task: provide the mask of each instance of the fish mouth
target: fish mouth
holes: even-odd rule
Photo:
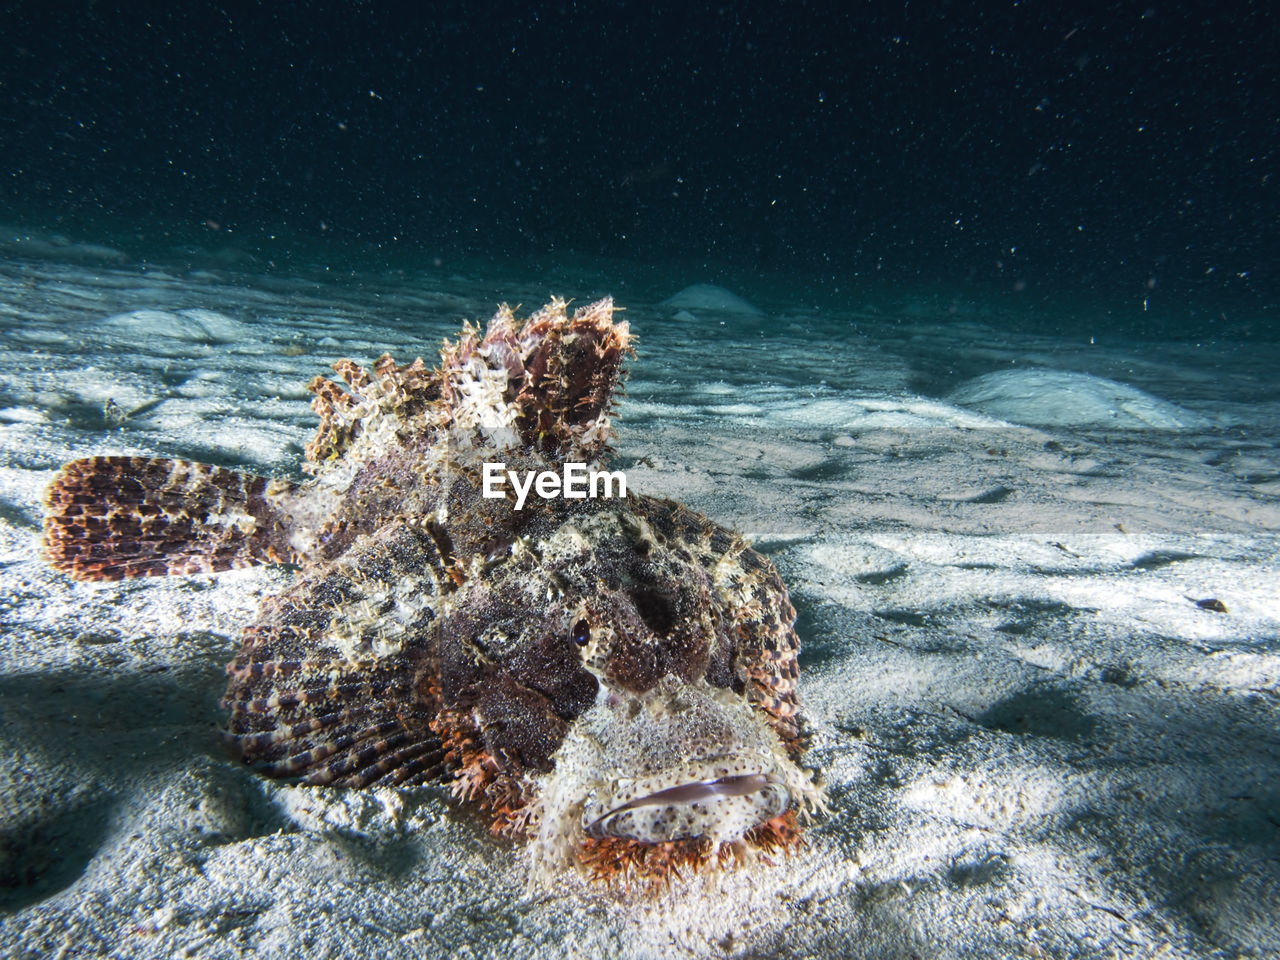
[[[705,679],[692,683],[670,676],[645,694],[633,694],[601,685],[596,703],[577,717],[553,758],[554,768],[538,781],[535,831],[530,850],[541,875],[549,878],[562,866],[575,866],[595,876],[667,876],[685,866],[695,869],[730,856],[740,862],[754,851],[786,850],[799,842],[798,818],[823,807],[821,790],[790,756],[760,707],[730,690],[711,686]]]
[[[791,795],[785,782],[774,773],[756,772],[688,781],[644,792],[593,816],[592,803],[584,813],[583,826],[586,836],[597,839],[613,837],[652,843],[699,837],[723,838],[740,835],[755,826],[782,814],[791,806]]]

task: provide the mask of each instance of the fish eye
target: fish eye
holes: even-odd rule
[[[572,630],[571,636],[575,644],[580,647],[584,647],[590,642],[591,636],[589,624],[586,619],[580,619],[574,626]]]

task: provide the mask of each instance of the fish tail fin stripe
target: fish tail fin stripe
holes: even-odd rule
[[[63,467],[44,496],[47,512],[43,537],[46,556],[54,567],[82,580],[118,581],[126,578],[204,573],[276,562],[300,562],[287,538],[288,518],[278,510],[274,497],[291,488],[289,484],[219,467],[173,459],[120,456],[99,456],[74,461]]]

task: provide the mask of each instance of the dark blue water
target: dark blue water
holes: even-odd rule
[[[1106,317],[1108,328],[1150,338],[1276,338],[1280,297],[1280,211],[1275,174],[1280,158],[1275,20],[1262,5],[1189,3],[1087,5],[870,3],[835,12],[829,4],[486,4],[215,4],[16,3],[5,5],[0,63],[0,221],[9,232],[31,230],[113,245],[142,260],[246,255],[268,271],[400,269],[493,262],[530,276],[572,265],[638,284],[655,277],[719,282],[755,295],[818,305],[917,296],[959,313],[976,305],[1007,311],[1017,326],[1061,326],[1063,316]]]

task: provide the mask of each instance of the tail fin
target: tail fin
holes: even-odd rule
[[[51,565],[79,579],[116,581],[124,578],[212,572],[272,562],[299,562],[287,538],[286,520],[274,503],[274,498],[289,489],[288,484],[205,464],[170,459],[109,456],[77,460],[65,465],[46,493],[45,550]]]

